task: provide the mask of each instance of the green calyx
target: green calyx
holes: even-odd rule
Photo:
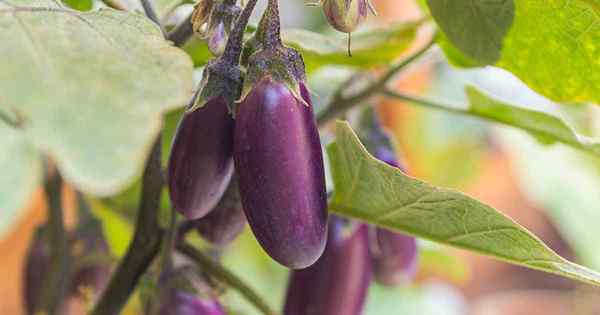
[[[203,73],[203,78],[201,82],[197,93],[193,102],[186,112],[192,112],[202,107],[213,98],[222,97],[225,101],[229,109],[230,113],[234,114],[234,103],[239,97],[243,84],[243,74],[238,66],[232,66],[224,62],[220,62],[218,58],[217,60],[208,64]]]

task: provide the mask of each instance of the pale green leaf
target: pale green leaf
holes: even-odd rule
[[[598,43],[600,36],[600,4],[595,0],[520,0],[474,1],[426,0],[436,21],[450,41],[467,56],[483,64],[496,65],[513,73],[536,91],[556,101],[563,102],[591,102],[600,103],[600,60],[600,47]]]
[[[538,111],[514,106],[494,99],[484,94],[473,87],[467,87],[465,90],[469,103],[466,108],[458,108],[454,106],[415,99],[413,98],[407,98],[389,91],[388,96],[401,98],[408,101],[431,108],[449,111],[453,113],[480,118],[490,121],[514,127],[526,131],[535,137],[539,141],[545,144],[549,144],[558,142],[595,154],[600,155],[600,141],[596,139],[577,133],[573,128],[560,118],[548,113]]]
[[[106,207],[101,203],[97,201],[91,201],[92,211],[94,215],[102,224],[103,233],[106,237],[109,248],[112,255],[118,258],[122,257],[126,252],[131,240],[133,236],[133,225],[117,212],[110,208]]]
[[[126,187],[139,175],[153,140],[161,127],[161,116],[165,111],[186,104],[192,89],[192,65],[185,53],[164,40],[157,26],[141,15],[108,9],[92,12],[78,12],[59,6],[57,2],[49,0],[20,0],[0,2],[0,98],[0,114],[18,116],[22,121],[21,127],[11,127],[23,146],[13,151],[32,151],[29,165],[38,165],[40,156],[49,156],[69,182],[85,192],[102,195],[115,193]],[[14,165],[21,162],[15,154],[3,159],[0,168],[25,176],[31,173],[31,167],[20,173]],[[11,182],[0,188],[3,192],[30,190]],[[5,149],[14,138],[3,132],[0,137],[1,146]],[[35,185],[36,180],[28,180],[28,186]]]
[[[600,285],[600,274],[561,258],[530,232],[498,211],[457,191],[435,187],[407,176],[397,169],[373,158],[362,145],[347,123],[339,122],[337,126],[337,139],[328,148],[335,189],[329,208],[333,212],[387,228],[445,244],[491,256],[503,261],[559,275],[595,285]]]
[[[380,65],[388,65],[398,58],[413,43],[417,29],[421,23],[407,23],[393,26],[384,30],[379,29],[353,34],[351,47],[352,57],[348,56],[347,40],[336,36],[329,36],[304,30],[294,29],[284,31],[282,35],[284,42],[288,45],[299,50],[302,54],[307,67],[311,71],[325,65],[345,65],[363,68],[367,68]]]

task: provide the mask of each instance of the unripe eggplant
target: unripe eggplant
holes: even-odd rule
[[[372,260],[370,255],[368,227],[361,223],[351,227],[346,226],[342,219],[333,216],[329,225],[329,237],[325,251],[321,258],[313,265],[303,270],[293,270],[288,285],[283,315],[358,315],[362,314],[368,289],[372,276]]]
[[[154,315],[225,315],[225,312],[208,285],[193,267],[186,266],[162,273],[158,284],[159,288],[157,300],[151,300],[147,313]]]
[[[357,26],[365,20],[368,14],[369,6],[368,0],[323,0],[322,3],[323,12],[329,24],[338,31],[346,33],[352,33],[357,27]]]
[[[274,80],[268,75],[255,84],[238,107],[236,118],[234,141],[234,153],[235,165],[239,178],[239,186],[243,207],[250,226],[261,245],[272,258],[289,268],[300,269],[309,266],[317,260],[324,250],[327,234],[327,211],[324,169],[320,142],[309,96],[304,83],[300,82],[300,95],[296,96],[286,84]],[[302,97],[304,102],[299,101],[296,97]]]
[[[206,215],[220,200],[227,187],[233,172],[233,160],[232,156],[234,123],[223,98],[212,98],[202,107],[192,112],[187,112],[179,123],[173,143],[168,164],[168,186],[172,207],[189,219],[197,219]]]
[[[231,181],[227,190],[215,208],[205,217],[200,219],[193,223],[200,235],[206,240],[218,247],[223,247],[227,245],[237,237],[243,230],[247,221],[242,207],[236,178],[234,177]]]
[[[223,22],[218,22],[214,27],[208,34],[208,42],[207,40],[208,47],[212,54],[216,56],[221,56],[224,52],[228,37],[228,34],[226,33],[225,26]]]

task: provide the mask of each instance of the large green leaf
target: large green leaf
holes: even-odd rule
[[[431,13],[449,40],[467,56],[483,64],[496,65],[512,72],[536,91],[556,101],[594,102],[600,103],[600,59],[598,40],[600,36],[600,6],[596,0],[531,0],[469,1],[427,0]]]
[[[517,107],[494,99],[484,94],[473,87],[467,87],[464,89],[470,104],[465,108],[458,108],[454,106],[426,101],[420,101],[416,99],[412,99],[413,103],[436,109],[445,110],[450,112],[484,119],[490,121],[507,125],[526,131],[532,135],[538,140],[545,144],[559,142],[575,148],[590,152],[594,154],[600,155],[600,141],[596,139],[577,133],[573,128],[560,118],[548,113]],[[407,98],[401,95],[389,91],[387,95],[391,97],[398,97],[411,102],[411,97]]]
[[[496,210],[459,192],[442,188],[438,188],[407,176],[397,169],[373,158],[362,145],[347,123],[339,122],[337,126],[337,139],[328,148],[335,191],[329,206],[331,211],[384,227],[445,244],[492,256],[500,260],[559,275],[595,285],[600,285],[600,274],[561,258],[536,237],[524,228]]]
[[[164,40],[158,28],[142,15],[108,9],[82,13],[62,7],[52,0],[0,1],[0,98],[0,115],[21,118],[22,124],[16,127],[3,125],[3,129],[12,128],[12,133],[1,132],[0,146],[4,149],[12,144],[14,152],[28,152],[30,166],[20,171],[14,166],[23,163],[17,154],[2,155],[0,169],[10,170],[11,178],[39,176],[39,156],[49,156],[67,180],[85,192],[103,195],[115,193],[130,184],[139,174],[151,145],[162,124],[161,116],[165,111],[185,104],[191,95],[192,85],[192,64],[187,55]],[[36,184],[36,179],[20,182],[2,182],[0,205],[10,207],[7,211],[21,207],[25,198],[7,202],[13,191],[26,191]]]
[[[309,72],[324,65],[346,65],[365,68],[381,65],[388,65],[396,59],[413,43],[417,29],[421,23],[407,23],[396,25],[386,29],[378,29],[352,35],[352,56],[348,56],[347,40],[333,35],[329,36],[300,29],[292,29],[284,31],[282,35],[284,42],[288,45],[299,50],[302,54]]]

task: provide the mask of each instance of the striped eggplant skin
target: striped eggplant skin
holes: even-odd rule
[[[346,33],[351,33],[366,19],[368,12],[368,4],[367,0],[322,0],[322,8],[325,16],[329,24],[338,31]]]
[[[395,286],[412,281],[418,269],[418,250],[416,238],[403,234],[394,232],[380,228],[375,229],[376,249],[373,254],[374,262],[375,279],[378,283],[388,286]]]
[[[206,216],[193,223],[198,233],[206,240],[217,247],[225,247],[235,239],[243,230],[247,221],[242,206],[236,176],[234,175],[224,195],[221,199],[216,207]]]
[[[179,124],[174,138],[168,163],[168,183],[169,193],[172,205],[177,211],[189,219],[197,219],[202,217],[212,210],[221,198],[227,187],[233,172],[233,143],[234,121],[230,114],[223,98],[213,98],[203,107],[185,114]]]
[[[378,283],[388,286],[395,286],[409,282],[414,278],[418,268],[418,252],[417,241],[414,237],[380,228],[375,228],[375,246],[372,247],[373,251],[375,278]],[[397,162],[395,154],[391,149],[383,146],[375,149],[374,156],[387,164],[405,171],[404,166]]]
[[[249,224],[258,241],[269,255],[279,263],[293,269],[301,269],[312,265],[321,255],[325,247],[327,235],[327,206],[323,160],[319,137],[308,91],[302,82],[300,85],[301,96],[306,104],[299,102],[285,84],[273,81],[270,77],[266,76],[258,82],[238,107],[236,118],[234,141],[234,157],[243,207]]]
[[[314,265],[302,270],[294,270],[290,276],[284,308],[283,315],[360,315],[363,311],[369,285],[372,278],[372,261],[369,248],[369,233],[368,226],[360,223],[353,227],[345,227],[345,222],[338,218],[332,216],[329,228],[329,237],[324,254]]]

